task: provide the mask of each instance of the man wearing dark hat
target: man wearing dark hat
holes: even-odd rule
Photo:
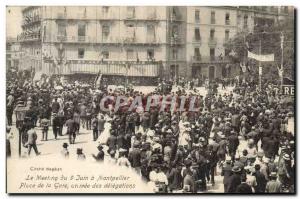
[[[96,141],[98,138],[98,122],[97,115],[94,115],[91,123],[92,124],[93,136],[93,141]]]
[[[11,157],[11,147],[10,140],[13,136],[11,133],[11,127],[7,126],[6,129],[6,157]]]
[[[173,165],[173,167],[170,172],[168,176],[169,188],[171,191],[172,192],[174,190],[178,190],[182,189],[183,179],[181,172],[182,168],[183,165],[179,164],[177,165]]]
[[[241,183],[241,178],[240,171],[241,173],[241,168],[237,166],[234,166],[232,169],[233,175],[229,178],[228,189],[228,193],[235,193],[237,188]]]
[[[12,124],[12,118],[13,112],[14,102],[15,104],[14,99],[14,95],[13,97],[14,92],[12,90],[7,98],[6,105],[6,114],[8,125],[11,126]]]
[[[140,147],[140,143],[137,141],[136,140],[133,144],[133,150],[129,152],[128,157],[129,162],[130,160],[131,165],[135,170],[137,174],[140,174],[141,172],[141,152],[139,148]]]
[[[236,191],[236,193],[253,193],[252,190],[251,186],[246,182],[247,178],[246,179],[246,175],[243,175],[241,179],[241,184],[237,186]]]
[[[266,183],[267,183],[264,173],[263,175],[260,171],[261,168],[259,164],[256,164],[255,167],[255,171],[254,175],[256,179],[257,184],[258,185],[254,187],[255,191],[255,193],[264,193],[265,191]]]
[[[117,139],[115,130],[111,130],[110,133],[110,135],[107,140],[106,144],[109,148],[109,152],[111,150],[116,150]]]
[[[105,120],[103,115],[101,114],[99,118],[98,119],[98,126],[97,124],[98,130],[98,136],[100,136],[104,129]]]
[[[34,131],[34,127],[32,124],[28,126],[28,130],[29,129],[27,133],[28,135],[28,139],[26,144],[28,147],[28,156],[30,156],[31,149],[33,148],[37,156],[40,155],[40,152],[38,152],[37,145],[36,146],[37,135],[35,129]]]
[[[77,160],[83,161],[87,159],[86,158],[85,154],[83,154],[83,149],[81,148],[77,148]]]
[[[236,133],[233,131],[232,131],[230,136],[228,138],[228,151],[230,156],[234,159],[234,157],[236,153],[236,151],[239,145],[239,141],[237,133]]]
[[[230,180],[230,176],[232,175],[232,170],[231,159],[228,155],[228,157],[226,157],[225,162],[222,168],[221,175],[221,176],[225,176],[223,178],[224,189],[224,193],[228,193],[229,184]]]
[[[97,155],[92,154],[93,158],[98,162],[103,162],[104,158],[103,146],[101,145],[100,144],[97,148],[99,152],[98,153]]]
[[[68,137],[69,135],[69,142],[70,144],[74,144],[75,143],[76,133],[76,125],[72,117],[70,117],[66,122]]]
[[[63,148],[61,152],[62,157],[66,159],[70,158],[69,157],[68,144],[67,143],[63,143]]]

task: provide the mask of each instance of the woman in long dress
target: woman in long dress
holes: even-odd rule
[[[104,126],[104,130],[100,135],[97,140],[97,143],[106,145],[107,141],[110,136],[111,124],[111,120],[112,120],[109,116],[105,116],[105,118],[104,118],[106,122],[105,122]]]

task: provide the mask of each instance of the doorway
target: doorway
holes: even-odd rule
[[[209,66],[209,72],[208,77],[209,75],[209,80],[213,80],[215,77],[215,66]]]

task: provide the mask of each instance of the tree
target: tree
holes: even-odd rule
[[[253,33],[245,32],[240,32],[236,34],[236,36],[225,44],[225,48],[226,48],[234,52],[235,56],[230,56],[233,63],[241,63],[243,62],[251,68],[250,74],[258,78],[258,62],[255,60],[247,58],[247,52],[248,50],[254,53],[259,54],[260,43],[261,41],[261,54],[269,54],[274,53],[275,58],[274,62],[261,62],[263,69],[263,78],[268,79],[279,79],[277,67],[281,67],[281,52],[281,32],[284,36],[283,49],[283,76],[288,78],[294,79],[294,70],[295,72],[294,63],[295,56],[294,53],[294,17],[288,17],[283,20],[279,21],[275,23],[260,25],[255,26]]]

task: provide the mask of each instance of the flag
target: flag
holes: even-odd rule
[[[259,61],[265,62],[274,61],[274,54],[260,55],[255,54],[249,51],[248,52],[248,58],[251,58],[256,60]]]

